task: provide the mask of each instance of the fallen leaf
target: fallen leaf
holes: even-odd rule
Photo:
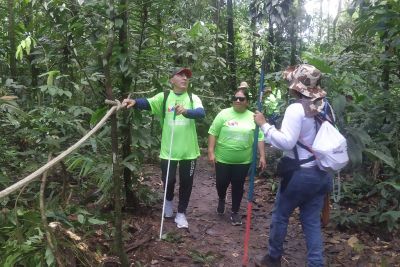
[[[355,236],[351,236],[353,237],[349,238],[347,242],[350,247],[353,248],[359,241],[357,237]]]

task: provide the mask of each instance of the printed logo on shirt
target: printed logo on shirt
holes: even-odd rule
[[[251,133],[235,132],[231,132],[230,134],[229,132],[229,137],[231,140],[242,141],[247,142],[249,140],[250,134]]]
[[[234,120],[230,120],[226,122],[225,125],[229,127],[238,127],[238,122]]]
[[[171,125],[180,126],[185,126],[190,124],[190,120],[188,119],[184,119],[180,120],[176,119],[175,121],[171,119],[171,120],[168,121],[168,125],[173,126]]]
[[[175,110],[175,106],[170,106],[172,107],[168,107],[167,111],[168,109],[168,112],[174,112]]]

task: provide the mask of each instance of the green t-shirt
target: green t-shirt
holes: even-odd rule
[[[248,110],[242,113],[236,112],[232,107],[223,110],[216,116],[208,132],[211,135],[215,136],[217,140],[216,139],[215,153],[216,161],[229,164],[244,164],[252,162],[252,148],[254,137],[255,124],[253,116],[254,113]],[[262,141],[264,137],[261,130],[259,133],[258,141]]]
[[[193,107],[187,92],[180,95],[175,94],[171,89],[166,102],[165,117],[163,120],[161,145],[160,154],[161,159],[169,159],[169,152],[172,127],[174,128],[174,132],[171,156],[171,160],[188,160],[197,158],[200,154],[195,123],[195,120],[187,118],[182,115],[176,116],[174,123],[174,106],[177,104],[183,105],[187,109],[203,108],[200,98],[192,93]],[[164,93],[161,92],[151,98],[147,99],[150,105],[152,113],[161,118],[162,118]]]

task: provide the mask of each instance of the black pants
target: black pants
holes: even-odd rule
[[[243,196],[245,179],[248,173],[249,168],[251,164],[228,164],[217,162],[215,163],[216,170],[216,186],[218,194],[219,199],[225,199],[228,186],[231,184],[232,206],[232,212],[238,212],[240,208],[241,201]]]
[[[185,213],[188,206],[189,201],[192,189],[194,172],[196,167],[196,159],[191,160],[170,160],[170,166],[166,196],[166,200],[172,201],[174,197],[174,191],[176,180],[176,173],[177,167],[179,164],[179,192],[178,213]],[[161,160],[162,179],[164,186],[165,191],[165,180],[167,173],[168,164],[168,160],[162,159]]]

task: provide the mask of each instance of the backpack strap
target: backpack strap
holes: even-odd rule
[[[192,92],[188,92],[189,97],[191,105],[192,110],[194,108],[193,101]]]
[[[164,95],[162,107],[162,118],[165,119],[166,111],[166,105],[167,99],[170,93],[170,90],[166,90],[168,91],[164,91]]]
[[[297,148],[297,146],[296,145],[298,145],[303,148],[312,153],[311,149],[306,146],[298,141],[296,144],[294,148],[293,149],[293,153],[294,151],[295,158],[299,163],[299,165],[301,165],[315,160],[317,158],[314,155],[306,159],[300,160],[299,159]]]

